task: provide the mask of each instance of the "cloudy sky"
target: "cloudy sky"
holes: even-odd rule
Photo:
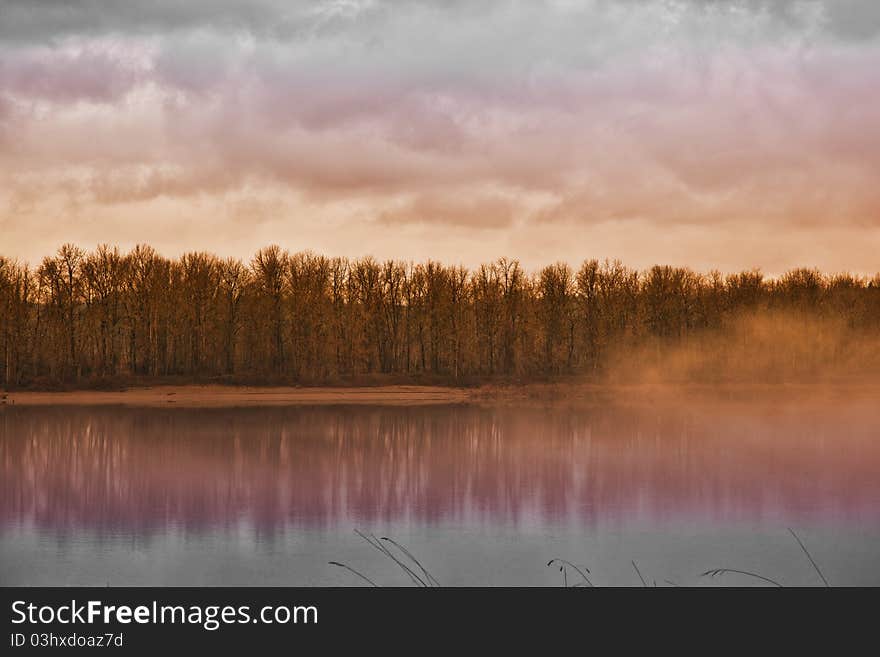
[[[127,247],[148,241],[169,257],[197,248],[245,258],[267,243],[337,255],[434,259],[470,265],[503,255],[519,257],[530,269],[552,261],[612,257],[639,268],[657,262],[733,270],[758,266],[772,274],[797,264],[864,273],[880,271],[880,5],[876,0],[739,0],[423,1],[156,0],[0,0],[0,254],[35,262],[69,240],[89,249],[104,241]]]

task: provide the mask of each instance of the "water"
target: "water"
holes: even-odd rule
[[[756,571],[790,586],[822,583],[787,528],[794,528],[833,585],[880,585],[880,416],[872,402],[838,401],[834,403],[601,403],[578,406],[334,406],[209,409],[96,407],[7,407],[0,409],[0,585],[359,585],[356,576],[326,563],[332,559],[349,564],[383,585],[410,583],[401,570],[354,534],[354,528],[394,538],[407,546],[444,585],[561,585],[562,574],[545,564],[555,556],[589,567],[596,584],[641,585],[633,560],[649,584],[752,584],[746,576],[699,577],[707,569],[725,567]]]

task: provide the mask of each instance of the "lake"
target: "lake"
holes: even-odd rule
[[[560,557],[589,568],[595,585],[648,585],[762,584],[758,579],[736,574],[701,577],[710,568],[730,568],[755,572],[787,585],[816,585],[822,582],[788,528],[794,529],[831,584],[880,586],[880,415],[873,401],[840,399],[826,403],[735,401],[631,402],[620,400],[575,404],[324,405],[253,408],[137,408],[117,406],[0,407],[0,582],[4,585],[362,585],[362,579],[328,561],[344,562],[383,586],[412,584],[400,568],[353,531],[391,537],[407,547],[442,585],[563,585],[563,574],[546,562]],[[565,582],[580,581],[570,569]]]

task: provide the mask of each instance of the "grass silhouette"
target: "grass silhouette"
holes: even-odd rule
[[[414,554],[404,546],[390,537],[379,537],[354,529],[355,533],[371,546],[396,565],[416,586],[424,588],[441,587],[440,583]],[[596,586],[590,577],[591,569],[562,558],[553,558],[546,563],[547,567],[556,567],[563,576],[563,588],[595,588]],[[739,568],[721,567],[710,569],[700,574],[701,577],[715,578],[729,574],[742,575],[781,588],[785,585],[763,574]],[[831,586],[821,569],[797,533],[792,528],[787,528],[826,587]],[[358,570],[346,564],[330,560],[327,564],[347,570],[374,587],[381,586],[372,579]],[[634,559],[631,564],[643,587],[649,587],[648,582]],[[569,570],[577,574],[580,579],[569,585]],[[680,588],[680,584],[666,579],[665,584]],[[394,547],[399,554],[395,554],[387,545]],[[657,587],[657,580],[653,579],[653,586]]]

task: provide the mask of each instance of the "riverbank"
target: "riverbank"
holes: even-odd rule
[[[574,382],[550,384],[536,383],[517,385],[486,385],[474,387],[455,387],[420,385],[397,385],[330,387],[201,385],[195,384],[146,386],[114,390],[28,391],[0,392],[0,406],[92,405],[210,407],[351,404],[411,405],[468,403],[517,404],[572,404],[614,402],[670,402],[683,403],[700,400],[739,402],[796,400],[800,403],[874,399],[880,396],[880,384],[848,381],[835,383],[713,384],[591,384]]]
[[[244,406],[265,406],[309,404],[424,404],[465,402],[471,398],[471,392],[465,389],[424,386],[327,387],[261,387],[206,385],[177,385],[134,388],[116,391],[103,391],[85,390],[54,392],[30,391],[0,393],[0,403],[17,406],[64,405],[99,405],[209,407]]]

